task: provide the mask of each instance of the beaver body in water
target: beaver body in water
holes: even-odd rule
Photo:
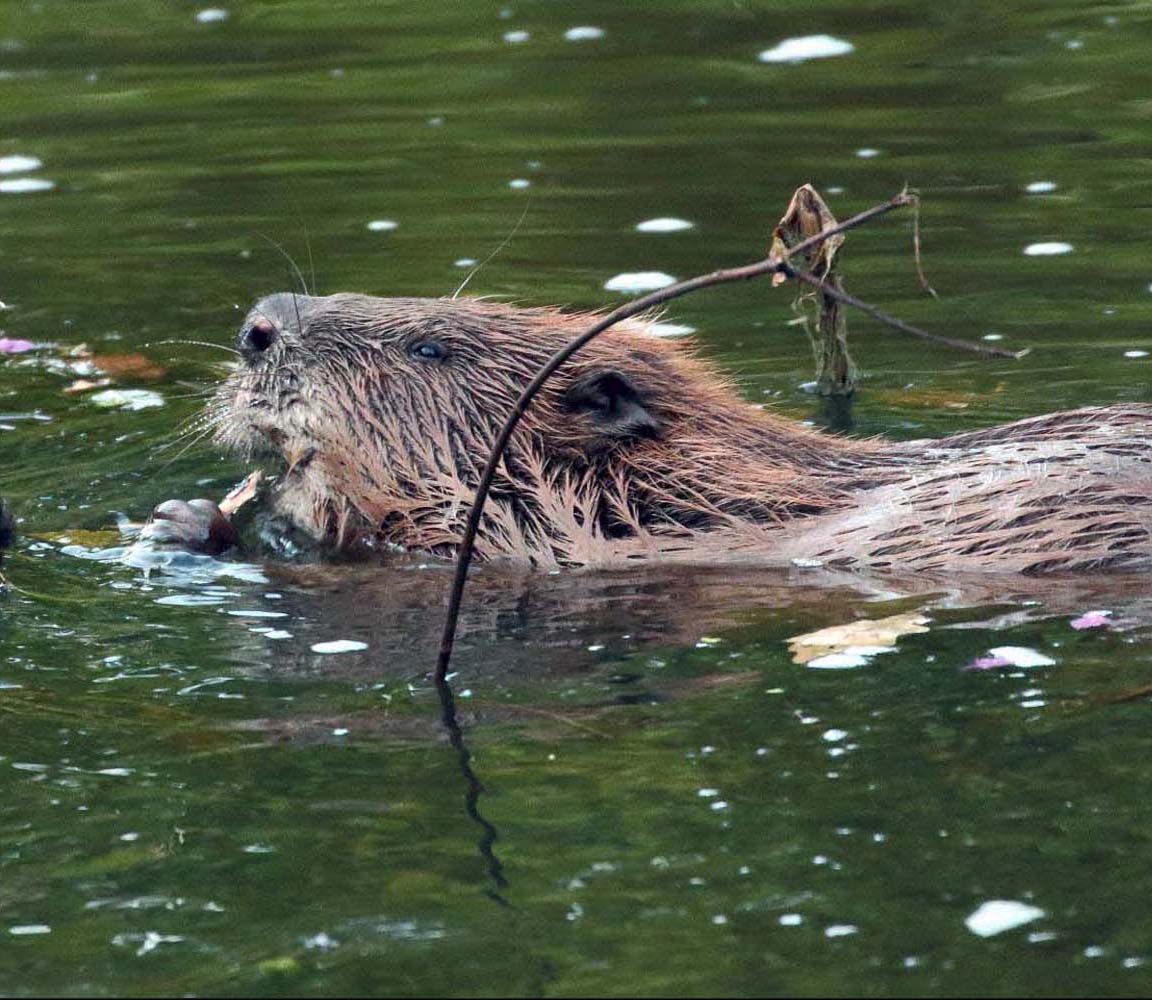
[[[897,443],[832,436],[749,404],[689,347],[649,336],[644,321],[627,321],[590,345],[551,380],[516,432],[486,510],[477,550],[480,558],[541,566],[613,567],[642,561],[822,565],[835,569],[1043,573],[1108,569],[1152,571],[1152,405],[1134,403],[1068,411],[941,439]],[[551,354],[592,322],[589,316],[468,299],[377,298],[350,294],[316,297],[280,294],[258,302],[239,333],[240,364],[219,390],[207,414],[219,444],[248,454],[274,449],[288,464],[272,498],[273,511],[312,538],[341,549],[388,545],[452,556],[491,442],[522,388]]]

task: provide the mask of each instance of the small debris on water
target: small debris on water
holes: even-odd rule
[[[15,936],[25,936],[42,935],[51,933],[51,926],[44,924],[28,924],[24,925],[15,925],[8,928],[9,934]]]
[[[1046,911],[1022,902],[1010,900],[992,900],[984,903],[965,919],[965,924],[971,932],[981,937],[990,937],[1024,925],[1046,916]]]
[[[0,354],[12,354],[28,352],[36,349],[39,345],[30,341],[18,339],[0,337]]]
[[[881,155],[881,151],[878,149],[870,147],[866,147],[857,150],[855,154],[858,158],[869,159]]]
[[[43,165],[41,160],[35,157],[20,155],[10,155],[8,156],[0,156],[0,174],[21,173],[37,170]]]
[[[1057,188],[1057,183],[1050,181],[1037,181],[1027,184],[1025,189],[1028,193],[1035,194],[1044,194],[1054,192]]]
[[[605,30],[595,26],[576,26],[565,31],[564,36],[565,40],[570,41],[584,41],[597,40],[602,38],[606,35]]]
[[[524,178],[519,178],[508,181],[508,187],[513,189],[520,190],[525,189],[531,186],[531,181]]]
[[[647,233],[668,233],[685,231],[694,228],[694,223],[683,219],[672,217],[659,217],[640,222],[634,227],[638,232]]]
[[[195,18],[197,22],[202,24],[223,22],[228,19],[230,15],[228,10],[220,8],[209,8],[203,9],[196,13]]]
[[[785,39],[772,48],[761,51],[758,57],[759,62],[771,64],[786,63],[799,63],[812,59],[833,57],[852,53],[856,48],[851,42],[825,34],[819,34]]]
[[[1027,256],[1051,256],[1067,254],[1073,252],[1074,247],[1070,243],[1055,241],[1050,242],[1040,242],[1027,245],[1023,250],[1023,254]]]
[[[381,232],[394,231],[400,226],[396,221],[385,219],[372,220],[365,225],[367,229],[374,232]]]
[[[165,400],[160,394],[149,390],[109,389],[94,394],[88,397],[91,402],[101,408],[137,411],[165,406]]]
[[[466,268],[475,266],[478,262],[477,259],[471,258],[461,258],[454,261],[454,266],[461,268]]]
[[[528,41],[531,37],[529,31],[519,30],[506,32],[503,36],[503,40],[507,43],[512,44],[520,44]]]
[[[1110,625],[1113,612],[1109,610],[1092,610],[1072,620],[1069,625],[1074,629],[1081,630],[1104,627]]]
[[[619,274],[608,280],[603,286],[605,290],[631,294],[657,290],[676,283],[676,278],[663,272],[652,271],[628,272]]]
[[[1131,359],[1137,359],[1149,357],[1149,352],[1146,350],[1135,349],[1135,350],[1124,351],[1124,357]]]
[[[836,938],[850,936],[854,935],[858,933],[858,929],[855,925],[847,924],[838,924],[827,927],[824,932],[826,938]]]
[[[368,649],[368,644],[360,641],[348,640],[336,640],[312,644],[310,648],[312,652],[323,654],[335,654],[362,651]]]
[[[13,194],[38,192],[51,190],[55,188],[55,182],[46,179],[34,178],[17,178],[9,180],[0,181],[0,193],[9,193]]]

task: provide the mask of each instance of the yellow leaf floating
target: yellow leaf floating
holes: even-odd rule
[[[794,663],[803,665],[827,657],[842,656],[864,658],[894,649],[897,639],[903,635],[927,632],[929,619],[917,610],[874,620],[858,620],[787,639]],[[862,665],[858,663],[827,663],[828,667]]]

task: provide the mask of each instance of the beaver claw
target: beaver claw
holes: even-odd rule
[[[231,522],[216,503],[207,499],[195,499],[190,501],[170,500],[160,504],[153,511],[150,519],[141,530],[138,541],[154,545],[175,547],[198,553],[217,555],[238,544],[238,535]]]

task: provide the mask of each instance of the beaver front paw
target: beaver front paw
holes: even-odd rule
[[[216,503],[207,499],[195,499],[190,501],[170,500],[160,504],[153,511],[151,517],[141,530],[136,542],[159,546],[181,548],[189,551],[211,555],[218,555],[238,544],[238,535],[230,520]]]

